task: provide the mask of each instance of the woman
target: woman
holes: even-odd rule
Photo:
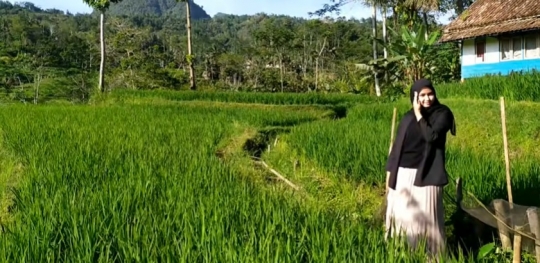
[[[446,106],[440,103],[437,99],[435,89],[430,81],[425,79],[419,79],[413,85],[409,94],[413,108],[405,114],[398,127],[398,131],[386,167],[387,175],[386,179],[387,195],[386,230],[393,236],[405,232],[408,242],[414,247],[424,240],[429,252],[436,255],[443,251],[445,243],[443,196],[443,188],[448,182],[445,160],[446,135],[449,130],[455,137],[455,123],[452,111]]]

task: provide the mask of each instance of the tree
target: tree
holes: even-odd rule
[[[309,15],[313,15],[315,14],[321,16],[327,13],[335,12],[338,13],[340,12],[340,8],[344,5],[355,2],[361,2],[363,5],[372,7],[372,27],[373,37],[372,35],[373,43],[373,60],[378,60],[377,39],[377,7],[381,6],[386,7],[388,2],[387,0],[331,0],[332,4],[325,4],[322,9],[318,10],[313,13],[310,12]],[[377,96],[381,96],[381,92],[379,82],[377,75],[374,75],[375,90]],[[384,27],[386,26],[386,12],[383,11]],[[383,29],[384,35],[385,33],[384,39],[386,39],[386,28]],[[385,48],[385,60],[386,58],[386,50]],[[387,10],[384,8],[385,11]]]
[[[412,60],[396,59],[397,54],[384,44],[384,3],[377,4],[379,18],[376,23],[378,33],[377,60],[373,60],[373,18],[352,19],[338,18],[308,19],[277,15],[259,14],[251,16],[219,15],[211,19],[198,19],[196,3],[190,2],[192,53],[198,55],[193,62],[198,91],[201,84],[198,78],[206,78],[205,87],[223,89],[261,91],[305,92],[315,90],[329,92],[350,92],[375,95],[375,76],[379,82],[381,93],[385,95],[394,94],[412,72],[405,64]],[[39,102],[62,98],[84,103],[89,97],[89,92],[97,88],[100,69],[100,35],[96,23],[100,13],[96,10],[91,14],[73,16],[45,10],[30,11],[21,6],[10,6],[4,8],[0,7],[0,97],[6,95],[18,101],[30,101],[35,97],[33,93],[36,73],[42,68],[42,79],[39,89]],[[106,12],[106,51],[105,91],[129,86],[135,89],[177,89],[182,86],[189,88],[188,54],[185,3],[170,0],[160,16],[145,15],[131,4],[138,1],[156,4],[163,1],[132,0],[110,5]],[[427,65],[433,79],[448,81],[460,79],[459,50],[453,42],[430,49],[438,57]],[[401,40],[401,34],[391,34],[392,29],[399,30],[403,24],[410,32],[407,8],[388,4],[388,45]],[[429,25],[432,31],[441,28],[429,15]],[[367,71],[357,69],[356,64],[375,65]],[[421,24],[422,12],[414,14],[417,25]],[[114,16],[112,11],[122,9],[126,16]],[[440,9],[453,11],[446,2]],[[388,59],[384,59],[384,48],[388,51]],[[391,0],[390,3],[401,3],[405,0]],[[396,10],[400,19],[394,20]]]
[[[441,34],[441,30],[432,31],[426,35],[427,27],[423,24],[415,24],[412,31],[405,26],[402,26],[399,31],[391,30],[396,39],[388,45],[389,49],[393,56],[400,58],[402,69],[409,82],[411,83],[420,78],[431,77],[431,75],[435,69],[433,65],[437,58],[438,54],[433,51],[433,47],[438,40]]]
[[[177,0],[178,2],[182,2],[186,3],[186,16],[187,38],[187,44],[188,50],[187,61],[189,66],[190,80],[190,89],[195,91],[196,87],[195,74],[194,66],[194,62],[193,64],[194,59],[192,51],[192,47],[191,26],[191,15],[190,0]]]
[[[454,14],[451,18],[453,19],[460,15],[467,8],[473,3],[476,1],[474,0],[441,0],[440,5],[441,10],[447,12],[452,11],[455,13]]]
[[[106,11],[110,6],[111,3],[118,3],[123,0],[83,0],[86,4],[100,12],[100,36],[101,58],[100,66],[99,81],[98,88],[101,92],[105,92],[104,83],[105,59],[106,54],[105,53],[104,25],[104,15]]]

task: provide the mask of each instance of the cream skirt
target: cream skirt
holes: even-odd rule
[[[432,186],[418,187],[414,185],[416,169],[403,168],[401,166],[398,171],[397,177],[396,190],[390,189],[387,196],[386,226],[387,236],[394,236],[399,235],[398,231],[406,235],[408,243],[414,248],[421,242],[425,242],[428,252],[433,255],[437,255],[443,251],[445,247],[444,212],[443,203],[443,187]]]

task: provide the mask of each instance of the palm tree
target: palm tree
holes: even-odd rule
[[[377,49],[377,20],[376,22],[377,16],[377,9],[381,7],[382,13],[382,23],[383,21],[382,30],[384,43],[386,44],[387,40],[387,22],[386,24],[388,6],[391,6],[390,0],[355,0],[360,2],[366,6],[371,6],[372,10],[372,21],[373,43],[373,59],[375,62],[378,58]],[[374,76],[375,88],[377,96],[381,96],[381,93],[378,76],[375,73]],[[384,47],[384,58],[387,59],[388,57],[388,53],[385,45]]]
[[[104,19],[105,21],[104,15],[107,10],[112,3],[118,3],[123,0],[83,0],[86,4],[100,12],[100,37],[101,59],[100,66],[99,81],[98,88],[101,92],[105,92],[104,83],[105,59],[106,54],[105,53],[105,48],[104,25]]]
[[[189,67],[190,79],[190,89],[192,90],[196,90],[195,72],[193,63],[194,59],[192,52],[192,48],[191,27],[191,15],[190,0],[177,0],[177,2],[182,2],[186,3],[186,18],[187,36],[187,40],[188,54],[187,59]]]

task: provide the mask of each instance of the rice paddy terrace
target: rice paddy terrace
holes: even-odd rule
[[[423,262],[424,255],[399,249],[401,245],[384,242],[380,209],[384,192],[384,166],[388,152],[393,107],[398,107],[399,117],[409,109],[408,101],[386,102],[367,97],[351,95],[311,95],[181,92],[125,92],[117,91],[104,103],[81,105],[4,106],[0,114],[0,159],[1,211],[0,259],[4,262],[24,261],[29,262],[391,262]],[[505,169],[498,100],[455,98],[448,91],[442,101],[453,109],[457,120],[457,137],[448,137],[448,169],[453,178],[462,177],[466,188],[484,201],[506,197]],[[507,122],[515,203],[538,206],[537,195],[540,124],[538,103],[513,100],[507,103]],[[471,225],[467,218],[454,218],[453,185],[447,188],[447,232],[454,262],[476,262],[475,249],[480,245],[472,234]],[[278,174],[289,181],[279,179]]]

